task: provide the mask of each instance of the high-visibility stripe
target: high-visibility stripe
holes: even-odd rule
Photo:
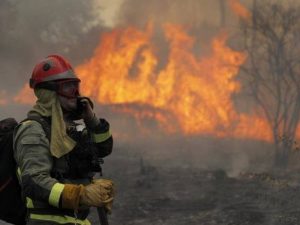
[[[60,183],[55,183],[57,184],[54,184],[51,190],[49,197],[49,204],[58,208],[59,208],[59,203],[60,197],[65,185]]]
[[[26,207],[29,208],[34,208],[34,205],[32,199],[28,197],[26,197]]]
[[[36,220],[48,221],[55,222],[60,224],[75,223],[73,224],[84,225],[91,225],[91,224],[87,219],[83,220],[77,219],[73,217],[66,216],[48,215],[30,214],[30,218]]]
[[[31,120],[28,120],[20,122],[24,125],[26,125],[32,122]]]
[[[97,143],[103,142],[104,141],[111,137],[111,133],[110,130],[108,131],[107,132],[98,134],[92,133],[92,137],[94,142]]]
[[[21,177],[21,171],[19,166],[17,169],[17,176]]]

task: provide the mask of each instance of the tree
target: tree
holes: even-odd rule
[[[299,121],[300,111],[300,9],[299,5],[284,5],[282,2],[258,1],[253,0],[252,19],[241,21],[241,28],[243,39],[243,49],[248,53],[248,61],[243,70],[243,76],[245,79],[245,86],[263,113],[269,124],[273,134],[275,149],[275,166],[283,168],[286,168],[293,145]]]

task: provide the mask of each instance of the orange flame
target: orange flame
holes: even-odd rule
[[[238,0],[229,0],[229,5],[235,14],[243,19],[248,20],[251,18],[251,14],[248,9],[243,6]]]
[[[165,38],[168,42],[170,51],[168,57],[168,61],[164,68],[157,71],[158,60],[157,49],[152,40],[153,27],[149,25],[145,32],[132,27],[112,31],[103,35],[101,42],[95,51],[94,55],[90,60],[76,68],[77,73],[84,82],[82,82],[82,90],[85,94],[94,98],[101,104],[137,104],[153,107],[154,111],[144,110],[135,111],[127,109],[138,118],[145,116],[145,111],[154,118],[169,131],[175,131],[178,127],[186,134],[209,134],[221,137],[229,137],[252,138],[266,140],[271,140],[271,133],[266,122],[262,119],[253,116],[239,115],[235,110],[231,98],[232,94],[239,91],[239,83],[234,79],[238,72],[240,65],[244,63],[246,57],[243,53],[235,51],[226,46],[226,35],[221,35],[212,41],[212,54],[206,57],[199,57],[192,53],[195,41],[182,27],[177,25],[165,24],[163,27]]]
[[[29,105],[34,103],[36,99],[36,98],[33,92],[30,88],[28,84],[25,84],[21,90],[19,92],[14,98],[14,102],[22,104],[29,104]]]
[[[117,105],[116,109],[135,116],[138,121],[148,118],[154,119],[167,132],[174,132],[179,131],[189,135],[210,135],[221,137],[247,138],[271,141],[272,137],[270,129],[267,123],[263,118],[254,115],[237,114],[230,96],[239,91],[240,85],[235,79],[240,67],[247,57],[244,53],[235,51],[226,46],[227,35],[221,34],[211,42],[211,53],[204,57],[193,52],[196,41],[194,37],[190,36],[184,28],[178,25],[166,24],[162,27],[169,48],[166,64],[159,67],[158,47],[153,40],[154,27],[150,24],[145,31],[132,27],[116,29],[103,35],[100,44],[95,50],[93,57],[75,69],[81,80],[81,90],[85,96],[90,96],[98,102],[102,104]],[[18,103],[32,104],[35,98],[27,84],[14,99]]]
[[[0,90],[0,105],[6,105],[7,103],[7,92],[4,90]]]

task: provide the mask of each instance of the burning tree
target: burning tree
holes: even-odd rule
[[[275,166],[285,168],[288,164],[289,157],[295,141],[296,134],[300,113],[300,26],[299,22],[300,18],[300,7],[293,5],[285,5],[282,3],[274,3],[263,1],[258,1],[253,0],[252,19],[244,20],[241,23],[241,28],[243,35],[243,46],[248,55],[248,62],[243,68],[246,86],[250,92],[250,94],[263,112],[272,130],[275,147]]]

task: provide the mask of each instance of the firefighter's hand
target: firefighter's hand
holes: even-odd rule
[[[97,179],[93,180],[93,183],[97,184],[101,184],[104,188],[105,187],[110,190],[109,195],[109,196],[112,200],[105,203],[104,202],[104,206],[109,214],[111,214],[112,210],[113,198],[114,200],[115,193],[115,189],[114,185],[112,181],[107,179]]]
[[[80,197],[80,203],[81,205],[99,207],[105,206],[111,204],[113,200],[112,194],[113,192],[113,185],[112,181],[107,180],[103,181],[99,181],[104,179],[100,179],[84,187]]]
[[[77,97],[80,99],[78,99],[80,107],[79,105],[80,109],[81,107],[80,111],[82,111],[82,119],[83,117],[84,121],[86,121],[88,122],[93,120],[94,116],[93,107],[93,103],[90,98],[86,97]]]

